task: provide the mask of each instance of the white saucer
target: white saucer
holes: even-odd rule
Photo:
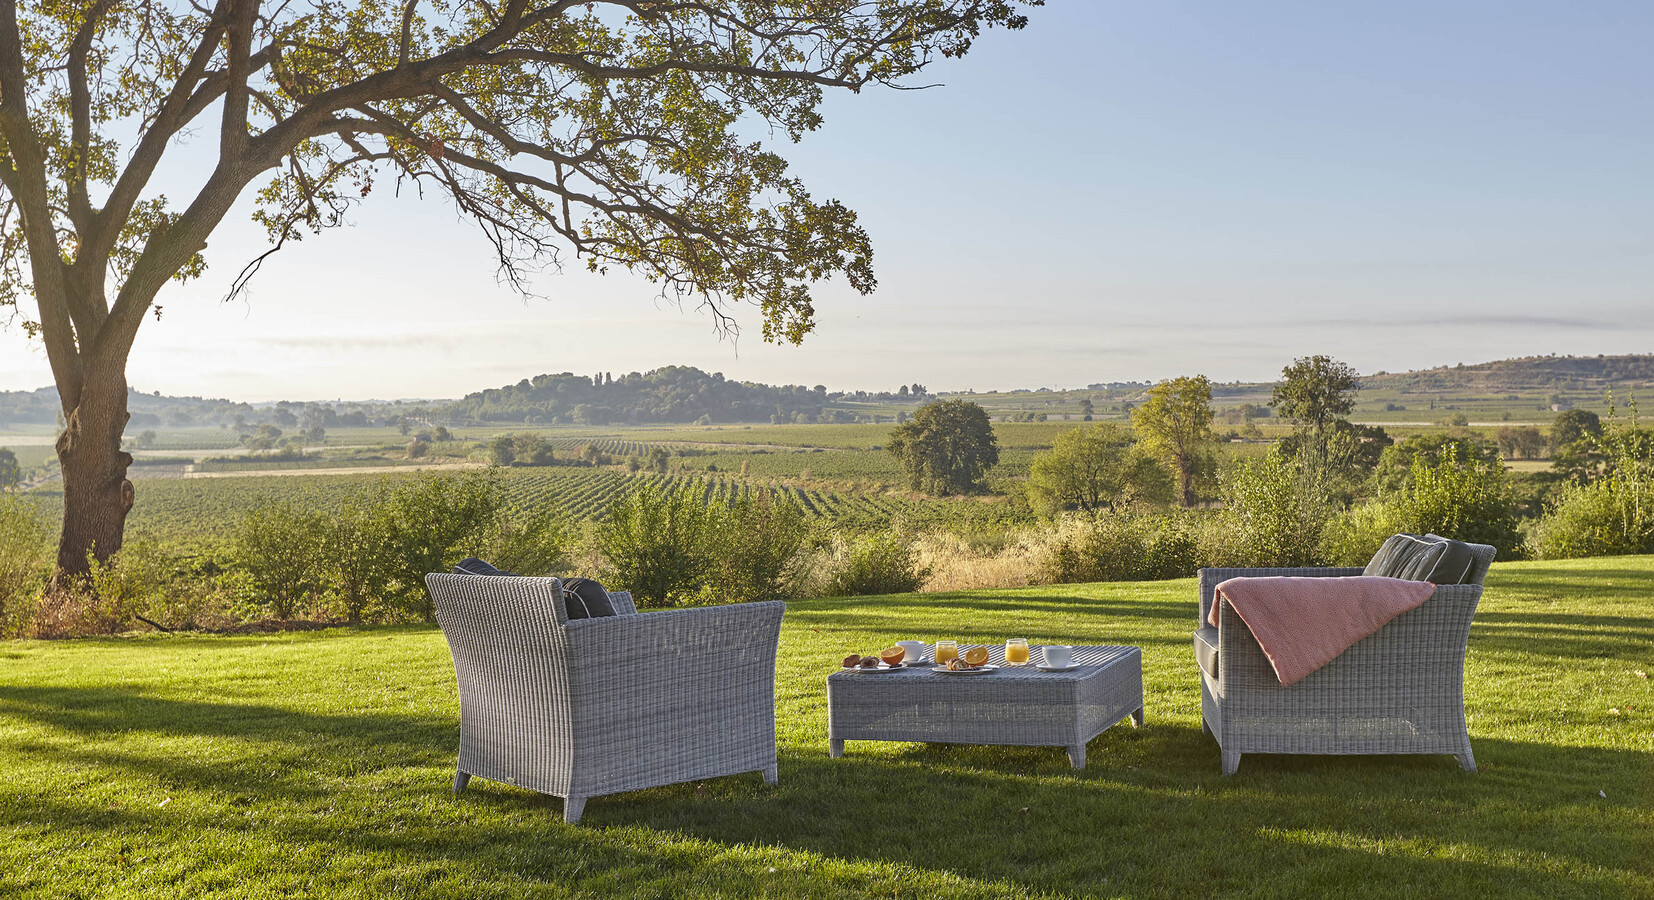
[[[1045,665],[1047,664],[1035,664],[1039,670],[1047,672],[1062,672],[1071,671],[1075,669],[1082,668],[1082,664],[1074,663],[1070,663],[1069,665],[1060,667]]]

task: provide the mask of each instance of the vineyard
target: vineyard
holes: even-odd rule
[[[922,529],[945,527],[960,531],[1026,522],[1029,512],[1002,498],[932,498],[885,490],[860,490],[838,485],[716,473],[642,473],[631,475],[611,468],[511,468],[500,472],[509,505],[517,509],[553,507],[565,512],[572,522],[601,521],[614,501],[642,485],[652,485],[667,491],[692,491],[709,503],[729,502],[745,493],[765,490],[803,510],[808,517],[833,527],[860,530],[900,525]],[[265,503],[283,503],[326,513],[375,484],[380,478],[404,478],[408,475],[340,474],[335,475],[255,476],[219,479],[159,479],[142,481],[129,522],[130,533],[164,540],[209,541],[236,523],[248,510]],[[51,521],[61,516],[61,494],[54,483],[32,494]]]

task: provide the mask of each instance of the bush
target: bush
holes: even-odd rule
[[[298,509],[287,503],[272,503],[255,507],[245,515],[231,535],[230,559],[246,576],[254,601],[276,619],[292,619],[299,610],[315,604],[321,589],[320,561],[324,556],[328,521],[318,514]]]
[[[793,503],[781,502],[770,492],[745,493],[726,508],[714,508],[715,558],[713,577],[716,596],[726,603],[780,599],[790,595],[800,576],[801,558],[810,538],[810,529],[802,509]]]
[[[1276,447],[1265,456],[1254,459],[1241,459],[1225,476],[1221,485],[1227,506],[1207,532],[1209,560],[1224,566],[1303,566],[1319,563],[1322,532],[1336,511],[1324,492],[1316,488],[1314,476]]]
[[[1403,514],[1396,503],[1374,502],[1360,504],[1333,518],[1323,531],[1320,546],[1320,557],[1326,564],[1336,566],[1365,566],[1388,537],[1405,530],[1401,525]]]
[[[1443,448],[1439,462],[1432,466],[1423,458],[1413,459],[1410,485],[1398,499],[1397,530],[1418,534],[1431,533],[1463,541],[1493,545],[1504,557],[1519,555],[1522,541],[1517,529],[1515,502],[1505,485],[1503,464],[1470,454],[1463,446],[1451,444]]]
[[[1568,487],[1530,530],[1526,544],[1534,557],[1547,559],[1654,553],[1654,497],[1646,484],[1610,476],[1588,485]]]
[[[1079,515],[1066,517],[1046,539],[1036,558],[1040,581],[1050,583],[1157,580],[1191,575],[1199,565],[1199,546],[1187,518],[1157,515],[1138,515],[1121,512],[1091,516]]]
[[[699,496],[683,491],[666,493],[651,485],[644,485],[610,507],[608,517],[598,528],[595,541],[603,562],[602,579],[611,587],[632,592],[639,607],[669,607],[698,601],[707,594],[707,580],[714,568],[710,552],[715,521]]]
[[[0,639],[30,633],[34,617],[51,571],[53,557],[49,528],[35,505],[16,496],[0,494]]]
[[[891,530],[848,537],[841,535],[835,537],[827,555],[823,571],[818,574],[821,593],[827,596],[848,596],[908,593],[917,591],[929,576],[931,571],[920,565],[914,543]]]
[[[434,621],[434,609],[423,577],[429,573],[447,571],[462,558],[483,555],[504,508],[503,488],[496,474],[484,472],[456,476],[427,474],[400,481],[382,480],[374,495],[366,499],[376,511],[378,538],[384,542],[383,596],[391,607],[426,621]]]

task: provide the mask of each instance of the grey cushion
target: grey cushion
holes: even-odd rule
[[[1476,559],[1470,546],[1463,542],[1446,538],[1433,534],[1427,534],[1424,539],[1439,542],[1444,548],[1441,557],[1424,579],[1439,585],[1469,583],[1471,574],[1475,567]]]
[[[593,579],[579,578],[570,578],[563,581],[565,603],[569,619],[606,617],[616,615],[616,611],[603,586]]]
[[[1398,534],[1388,538],[1365,568],[1363,575],[1382,576],[1415,581],[1426,581],[1447,550],[1443,542],[1409,534]]]
[[[1193,638],[1193,646],[1198,663],[1203,671],[1211,678],[1218,679],[1218,652],[1219,628],[1208,625],[1195,630]]]

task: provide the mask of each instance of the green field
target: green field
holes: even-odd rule
[[[786,897],[1015,898],[1038,897],[1645,898],[1654,895],[1654,689],[1654,557],[1495,565],[1470,638],[1466,677],[1470,730],[1481,774],[1465,775],[1449,757],[1246,757],[1236,777],[1220,778],[1217,747],[1199,730],[1199,694],[1188,638],[1197,611],[1192,580],[793,602],[783,626],[777,688],[780,785],[767,788],[755,774],[594,799],[581,826],[564,825],[559,800],[480,780],[464,795],[449,794],[459,720],[453,671],[440,633],[426,626],[234,637],[149,635],[0,647],[0,895],[11,897]],[[842,655],[909,637],[1134,644],[1144,649],[1147,726],[1113,728],[1090,743],[1088,769],[1074,773],[1060,749],[852,743],[844,759],[827,758],[824,680]]]

